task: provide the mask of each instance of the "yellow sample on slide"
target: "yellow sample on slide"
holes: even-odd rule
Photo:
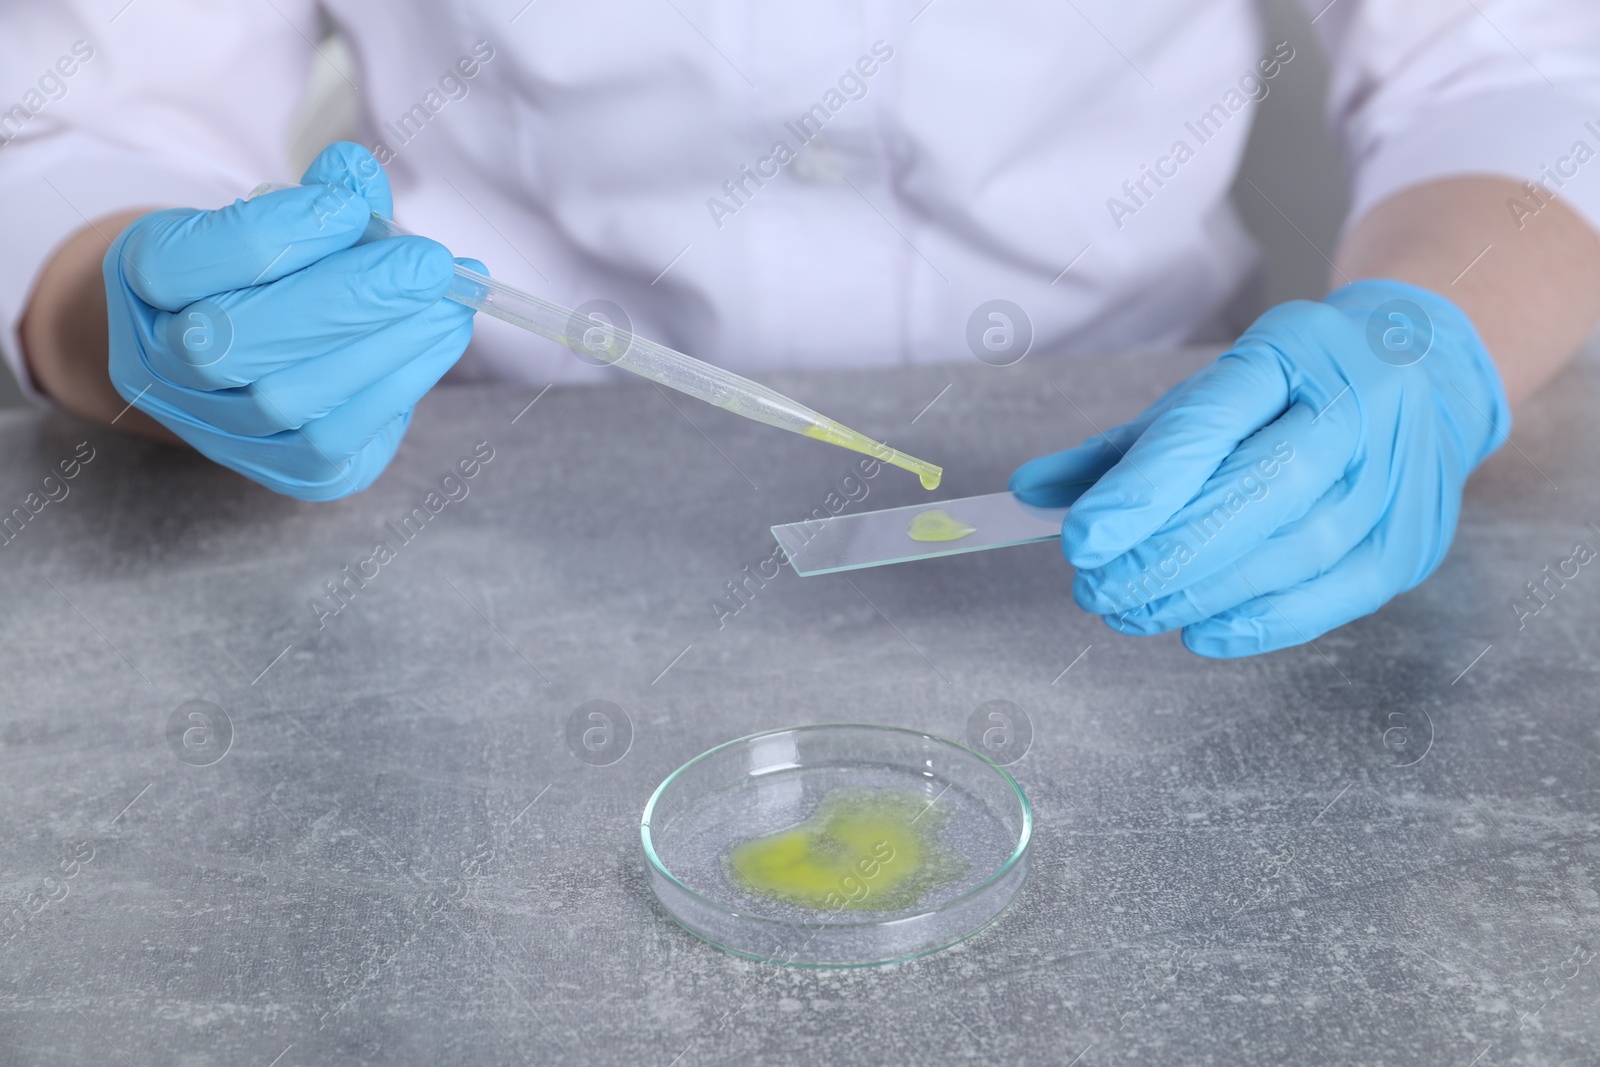
[[[940,507],[920,512],[912,518],[907,533],[912,540],[922,542],[944,542],[958,540],[976,532],[976,527],[957,519]]]

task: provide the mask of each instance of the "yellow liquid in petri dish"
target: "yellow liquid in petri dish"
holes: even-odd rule
[[[787,830],[743,842],[733,849],[727,860],[732,882],[756,893],[818,910],[888,910],[912,906],[929,889],[961,877],[971,867],[964,856],[942,844],[936,836],[946,817],[932,799],[912,790],[842,789],[828,794],[811,818]]]
[[[912,518],[907,533],[910,539],[921,542],[945,542],[958,540],[976,532],[976,528],[952,516],[945,509],[935,508],[920,512]]]

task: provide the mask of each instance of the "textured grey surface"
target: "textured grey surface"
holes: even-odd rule
[[[0,372],[0,409],[22,407],[26,404],[19,385],[14,374],[7,368],[2,368]]]
[[[0,713],[0,1064],[440,1064],[1119,1063],[1592,1064],[1600,1039],[1596,680],[1600,573],[1587,566],[1519,631],[1509,601],[1579,539],[1599,548],[1600,375],[1582,368],[1545,394],[1468,489],[1462,532],[1439,574],[1377,614],[1301,648],[1239,662],[1200,661],[1169,637],[1124,639],[1070,605],[1068,571],[1051,543],[862,572],[771,582],[720,630],[709,602],[770,554],[769,524],[798,518],[843,484],[850,456],[634,386],[548,393],[513,423],[532,390],[444,390],[427,399],[390,473],[359,498],[318,506],[276,498],[190,456],[28,412],[0,417],[1,499],[11,508],[84,439],[98,451],[60,499],[0,551],[5,691]],[[961,735],[978,704],[1010,699],[1031,713],[1037,737],[1015,770],[1039,815],[1032,877],[1010,912],[973,942],[912,964],[848,972],[806,972],[738,961],[697,942],[663,917],[644,890],[636,818],[653,786],[709,745],[761,728],[850,717]],[[853,425],[948,464],[947,496],[995,490],[1016,462],[1130,415],[1204,356],[1190,354],[780,378],[774,383]],[[322,630],[307,602],[358,560],[480,440],[494,460]],[[630,750],[606,767],[581,763],[564,742],[568,716],[588,699],[616,701],[635,724]],[[166,732],[173,711],[194,698],[216,702],[232,720],[232,748],[210,767],[180,762]],[[914,479],[885,470],[856,509],[917,501]]]

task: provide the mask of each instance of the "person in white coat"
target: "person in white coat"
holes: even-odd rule
[[[1256,259],[1228,198],[1256,105],[1313,42],[1263,40],[1261,10],[1249,0],[981,4],[967,0],[876,0],[751,6],[726,0],[605,0],[584,4],[280,0],[237,7],[186,0],[0,2],[0,65],[16,82],[0,110],[0,345],[28,391],[83,416],[136,432],[169,433],[279,492],[323,500],[369,485],[392,455],[417,399],[443,375],[543,383],[597,378],[596,369],[441,301],[455,248],[491,259],[497,277],[570,306],[605,300],[644,335],[751,376],[779,367],[878,366],[970,359],[975,316],[997,299],[1024,314],[1034,350],[1081,354],[1234,338]],[[1465,478],[1509,433],[1510,412],[1568,360],[1600,315],[1600,9],[1584,0],[1311,0],[1307,7],[1333,70],[1328,113],[1350,168],[1353,204],[1326,300],[1273,308],[1213,368],[1180,385],[1140,419],[1019,469],[1012,486],[1028,500],[1075,504],[1062,536],[1078,602],[1129,633],[1181,628],[1193,650],[1227,656],[1305,641],[1423,580],[1449,547]],[[284,178],[290,119],[329,20],[354,54],[362,144],[334,146],[303,177],[305,188],[234,203],[263,178]],[[199,305],[226,320],[225,355],[200,360],[183,328]],[[370,209],[429,236],[351,248]]]

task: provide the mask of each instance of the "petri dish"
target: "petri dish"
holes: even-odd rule
[[[956,944],[988,926],[1006,909],[1026,880],[1032,823],[1030,803],[1014,778],[997,763],[957,742],[916,730],[862,723],[834,723],[771,730],[727,742],[689,761],[662,782],[643,809],[641,835],[650,888],[668,915],[696,937],[741,957],[793,966],[844,967],[884,964],[916,958]],[[775,896],[743,878],[733,859],[745,845],[783,837],[862,797],[915,798],[929,815],[918,831],[923,853],[943,856],[938,875],[908,900],[905,892],[871,895],[874,877],[889,884],[895,852],[881,870],[870,858],[862,862],[863,877],[840,885],[848,904],[834,896],[802,902]],[[919,849],[902,847],[899,856],[908,858]]]

